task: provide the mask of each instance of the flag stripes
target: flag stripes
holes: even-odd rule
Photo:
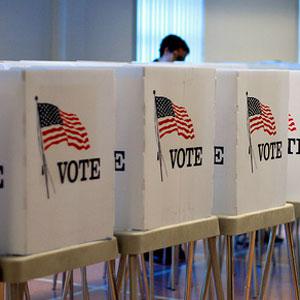
[[[288,130],[292,132],[295,131],[296,131],[296,125],[294,119],[291,115],[292,114],[288,114]]]
[[[277,133],[276,128],[275,120],[272,113],[270,106],[261,103],[257,98],[251,97],[247,97],[248,110],[249,128],[251,134],[256,131],[260,129],[262,129],[267,133],[270,135],[274,135]]]
[[[38,103],[38,108],[40,120],[40,125],[44,148],[45,151],[51,147],[58,144],[66,142],[68,146],[76,148],[78,150],[86,150],[90,148],[88,134],[85,128],[76,114],[70,113],[65,112],[61,110],[56,106],[48,103]]]
[[[165,97],[159,97],[155,96],[156,107],[156,111],[158,122],[158,126],[159,138],[161,138],[168,134],[175,132],[180,136],[186,139],[193,139],[195,136],[192,121],[185,107],[174,104],[171,100]]]

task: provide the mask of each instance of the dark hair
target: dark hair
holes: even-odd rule
[[[163,39],[160,45],[160,50],[159,48],[160,56],[161,57],[162,57],[166,48],[168,48],[169,51],[172,52],[178,49],[183,49],[188,55],[190,51],[188,46],[184,40],[178,36],[176,35],[171,34],[163,38]]]

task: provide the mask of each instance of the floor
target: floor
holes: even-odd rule
[[[286,240],[283,236],[283,242],[276,244],[269,285],[267,292],[267,299],[294,299],[291,274],[289,269],[287,253]],[[171,300],[184,299],[185,273],[185,263],[179,263],[175,278],[176,290],[170,288],[170,280],[171,270],[169,266],[155,264],[155,299],[169,299]],[[53,291],[52,289],[53,277],[42,278],[30,281],[29,286],[31,299],[36,300],[61,299],[61,273],[57,282],[57,288]],[[104,274],[104,264],[99,264],[88,267],[88,279],[90,299],[106,299],[107,295],[107,286]],[[244,245],[238,245],[235,249],[235,299],[244,299],[243,292],[246,274],[246,269],[247,247]],[[201,241],[197,243],[196,248],[193,275],[193,290],[192,299],[199,299],[200,292],[205,272],[205,263],[203,243]],[[74,299],[81,299],[82,295],[81,290],[81,279],[79,269],[74,272]],[[224,291],[226,293],[225,276],[225,271],[226,265],[224,261],[222,269],[222,276]],[[258,282],[260,281],[261,273],[261,266],[257,258],[257,272]],[[122,294],[122,299],[129,299],[127,287],[126,297]],[[266,246],[263,251],[265,254]]]

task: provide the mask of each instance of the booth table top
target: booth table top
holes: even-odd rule
[[[219,226],[217,217],[211,217],[202,219],[163,227],[155,229],[143,231],[130,231],[116,232],[113,234],[117,237],[119,252],[124,255],[136,255],[166,247],[173,246],[183,243],[204,239],[219,235]]]
[[[243,214],[235,216],[218,216],[219,220],[220,232],[221,235],[231,235],[231,236],[250,232],[270,227],[281,224],[292,222],[295,220],[295,213],[294,208],[292,204],[285,204],[284,206],[263,210],[251,213]]]
[[[115,259],[118,255],[117,242],[115,237],[110,239],[85,243],[41,253],[23,256],[0,256],[0,281],[11,283],[16,283],[25,282],[31,279],[42,277],[61,272],[109,260]]]

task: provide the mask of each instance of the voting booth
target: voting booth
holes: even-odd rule
[[[215,149],[215,188],[213,213],[220,215],[238,215],[281,206],[285,204],[287,157],[287,125],[289,90],[289,75],[287,71],[239,70],[217,70],[216,99],[216,126]]]
[[[300,188],[299,181],[300,159],[300,126],[300,102],[299,104],[300,90],[299,86],[300,80],[300,71],[290,71],[290,84],[289,105],[288,122],[287,126],[288,134],[288,143],[287,147],[288,159],[287,189],[287,196],[286,200],[294,202],[300,202]]]
[[[0,254],[29,254],[106,238],[112,236],[114,220],[114,163],[112,154],[115,147],[115,110],[114,73],[110,70],[72,70],[39,68],[39,70],[14,68],[0,72],[0,99],[1,103],[0,130],[1,139],[0,156]]]
[[[116,169],[116,230],[138,229],[143,230],[199,219],[210,216],[211,212],[213,196],[213,142],[215,118],[214,106],[215,98],[215,70],[192,67],[157,65],[136,65],[122,67],[122,74],[116,75],[117,104]]]

